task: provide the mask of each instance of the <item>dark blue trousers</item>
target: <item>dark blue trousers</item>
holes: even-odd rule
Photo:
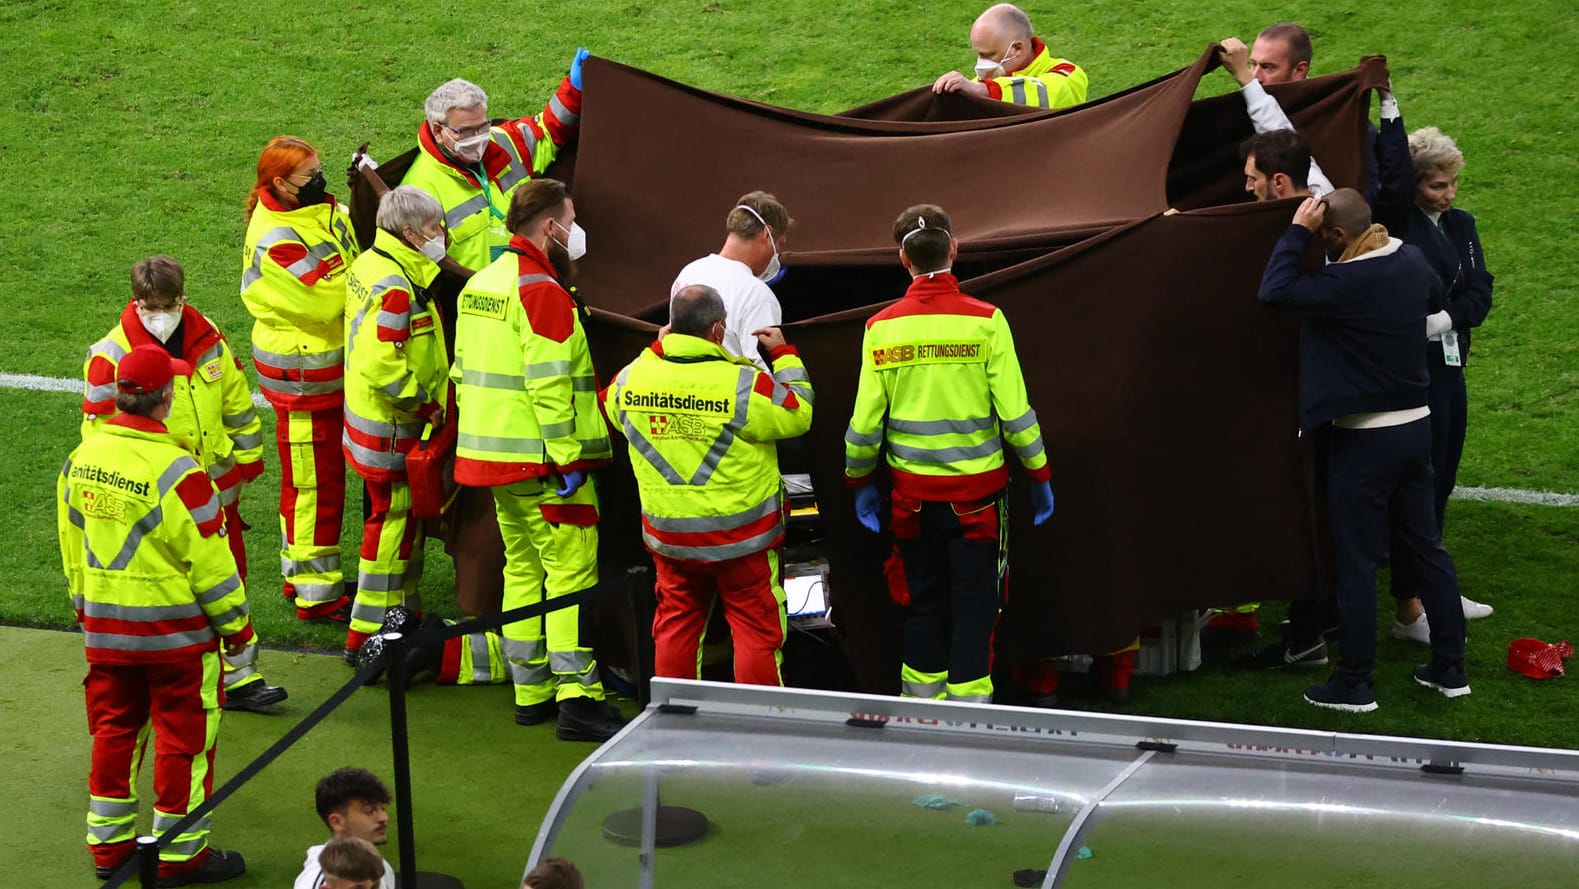
[[[1445,513],[1449,497],[1456,484],[1456,475],[1462,456],[1467,429],[1467,395],[1463,367],[1451,367],[1433,359],[1429,364],[1430,370],[1429,399],[1431,430],[1431,459],[1434,478],[1434,512],[1439,533],[1444,529]],[[1391,589],[1395,598],[1402,600],[1416,596],[1415,579],[1409,576],[1407,570],[1400,572],[1394,561]],[[1391,544],[1395,550],[1401,545],[1395,536]]]
[[[1454,564],[1442,544],[1435,508],[1435,485],[1431,459],[1433,437],[1429,418],[1398,426],[1366,430],[1331,429],[1327,459],[1327,499],[1342,658],[1337,674],[1350,683],[1369,683],[1376,659],[1376,572],[1391,543],[1392,571],[1405,571],[1429,618],[1432,660],[1440,666],[1463,666],[1465,646],[1465,625]]]

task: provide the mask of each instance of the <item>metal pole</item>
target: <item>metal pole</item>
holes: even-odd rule
[[[407,645],[402,633],[395,632],[385,636],[386,669],[389,680],[390,726],[395,786],[397,834],[399,844],[400,880],[402,886],[415,887],[417,883],[412,812],[411,782],[406,708],[406,679],[405,656]]]
[[[136,840],[136,854],[138,861],[139,882],[143,889],[155,889],[158,883],[159,848],[157,838],[150,836],[139,836]]]

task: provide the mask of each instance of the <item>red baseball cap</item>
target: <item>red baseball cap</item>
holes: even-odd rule
[[[1534,679],[1542,679],[1565,675],[1563,660],[1573,655],[1573,648],[1567,640],[1556,644],[1550,644],[1538,639],[1525,637],[1513,640],[1508,647],[1507,666],[1512,671]]]
[[[121,359],[117,367],[117,385],[120,391],[135,394],[144,394],[158,391],[170,382],[174,373],[171,359],[168,353],[162,346],[144,344],[136,347]]]

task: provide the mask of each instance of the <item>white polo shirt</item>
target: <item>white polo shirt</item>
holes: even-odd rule
[[[766,371],[769,367],[760,355],[757,342],[750,332],[763,328],[782,325],[782,311],[779,301],[771,289],[754,275],[746,264],[713,253],[686,265],[677,276],[671,288],[671,299],[684,287],[692,285],[707,285],[718,291],[722,298],[726,313],[726,330],[722,347],[731,355],[748,358]]]
[[[319,889],[323,881],[323,876],[319,858],[325,844],[307,848],[303,869],[294,882],[293,889]],[[384,875],[380,883],[380,889],[396,889],[395,873],[386,859]]]

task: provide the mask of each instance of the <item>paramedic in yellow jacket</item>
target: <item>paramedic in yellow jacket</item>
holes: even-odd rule
[[[1033,108],[1047,109],[1064,108],[1080,104],[1086,100],[1088,81],[1086,73],[1074,63],[1054,56],[1044,42],[1035,36],[1026,12],[1011,4],[998,4],[984,11],[970,29],[970,43],[977,56],[974,79],[953,70],[941,76],[933,84],[933,93],[963,93]]]
[[[1007,537],[1004,516],[1008,472],[1003,453],[1006,440],[1030,478],[1035,524],[1042,524],[1054,511],[1047,456],[1036,415],[1031,406],[1008,324],[999,308],[961,293],[950,267],[958,251],[947,213],[935,205],[917,205],[903,212],[893,226],[901,263],[914,279],[904,296],[867,321],[854,412],[845,436],[847,483],[857,489],[856,510],[861,524],[874,533],[880,530],[880,499],[874,476],[880,454],[885,450],[892,487],[891,530],[897,540],[909,594],[903,642],[902,693],[909,696],[985,702],[991,699],[991,639],[1000,604],[1000,580]]]
[[[198,460],[213,483],[224,518],[227,541],[242,581],[246,581],[247,565],[238,500],[243,485],[259,476],[263,470],[261,426],[245,374],[222,333],[207,317],[187,303],[184,269],[172,256],[157,255],[136,262],[131,273],[132,298],[122,311],[118,324],[89,348],[84,368],[83,439],[91,436],[118,414],[115,401],[117,372],[121,360],[140,344],[158,346],[176,360],[172,413],[165,423],[172,437]],[[257,668],[257,638],[252,639],[239,657],[224,657],[226,709],[264,712],[287,697],[286,689],[268,685]]]
[[[495,125],[490,122],[487,94],[473,82],[458,78],[443,83],[427,97],[424,109],[426,119],[418,131],[419,152],[401,183],[416,186],[435,197],[444,208],[449,239],[447,268],[468,276],[501,256],[512,236],[505,222],[514,190],[545,170],[563,148],[573,143],[579,130],[582,66],[589,53],[579,48],[568,72],[540,113]]]
[[[584,253],[586,236],[575,220],[575,207],[563,182],[536,178],[516,188],[506,220],[512,236],[503,255],[470,278],[459,298],[452,381],[457,384],[458,430],[455,475],[458,484],[491,489],[506,554],[503,607],[508,610],[587,589],[597,584],[598,498],[588,473],[609,463],[612,448],[597,400],[598,386],[577,303],[554,271],[553,252],[566,266]],[[589,639],[582,638],[579,609],[573,606],[503,626],[503,639],[515,682],[516,722],[528,726],[557,718],[557,735],[564,740],[607,740],[621,727],[618,716],[607,703]]]
[[[411,492],[406,472],[406,456],[427,433],[447,422],[449,357],[445,343],[444,320],[428,289],[439,270],[436,263],[444,254],[446,239],[442,209],[437,200],[419,188],[403,184],[381,195],[376,216],[377,232],[372,247],[353,262],[347,284],[351,301],[348,311],[345,424],[342,442],[349,463],[362,479],[372,508],[364,520],[357,587],[345,649],[345,658],[353,663],[364,641],[379,630],[388,607],[403,603],[416,612],[422,609],[418,589],[422,572],[424,539],[420,522],[411,518]]]
[[[258,162],[257,179],[247,200],[248,223],[242,259],[241,297],[254,319],[252,350],[261,390],[278,415],[276,435],[281,465],[281,569],[286,597],[294,600],[298,619],[346,621],[349,610],[340,563],[340,535],[345,499],[345,465],[342,450],[345,287],[346,271],[358,251],[348,214],[327,192],[318,152],[298,138],[280,135],[267,144]]]
[[[723,348],[728,324],[723,298],[712,286],[683,286],[672,298],[670,331],[620,372],[605,396],[610,421],[625,434],[640,493],[644,542],[655,560],[658,602],[653,625],[656,675],[698,679],[702,636],[715,604],[721,604],[733,638],[735,682],[781,686],[780,651],[786,632],[785,600],[780,577],[779,548],[784,538],[786,505],[775,442],[804,434],[812,422],[813,390],[803,362],[775,326],[749,332],[769,355],[773,373],[761,372],[749,358],[736,358]]]
[[[63,569],[84,641],[88,670],[84,687],[92,745],[86,839],[100,880],[110,877],[133,853],[138,817],[138,773],[151,729],[154,752],[152,834],[170,841],[160,850],[159,885],[215,882],[240,875],[246,867],[240,854],[209,848],[206,817],[174,837],[168,831],[212,794],[215,746],[224,698],[219,652],[238,656],[253,636],[245,590],[226,542],[225,518],[209,475],[163,424],[172,408],[174,363],[163,346],[142,342],[120,359],[114,380],[116,412],[71,452],[56,485],[57,526]]]

